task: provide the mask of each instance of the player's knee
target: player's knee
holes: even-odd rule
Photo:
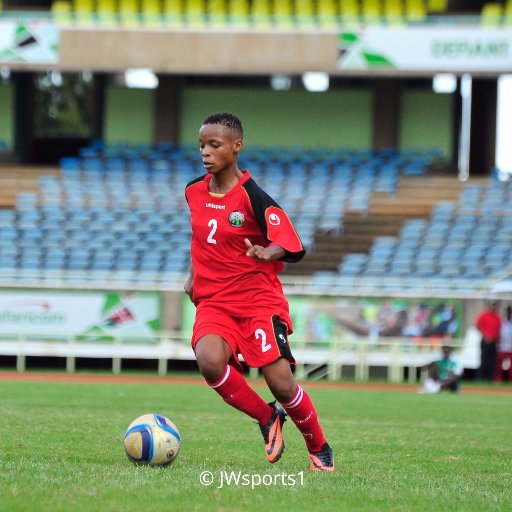
[[[279,380],[281,381],[273,382],[269,383],[269,387],[272,393],[277,400],[282,403],[290,401],[293,397],[296,391],[296,385],[293,380],[289,381]]]
[[[200,339],[195,348],[196,358],[201,373],[208,382],[214,382],[220,379],[224,373],[229,359],[229,351],[227,346],[223,340],[216,336],[214,337],[207,337]]]
[[[198,361],[199,369],[204,378],[209,382],[214,382],[220,379],[225,371],[225,364],[223,365],[219,363],[214,361],[209,360],[207,361],[203,361],[202,363]]]
[[[205,354],[197,358],[199,369],[204,378],[209,382],[214,382],[220,379],[224,373],[226,367],[226,363],[224,359],[219,357],[214,354]]]

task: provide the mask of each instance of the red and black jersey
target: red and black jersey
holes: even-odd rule
[[[186,188],[185,193],[191,214],[192,237],[191,244],[191,255],[194,274],[193,300],[196,305],[207,304],[220,306],[232,316],[247,317],[270,314],[288,313],[288,304],[284,296],[281,284],[277,276],[284,266],[283,261],[291,262],[299,261],[305,254],[304,247],[289,218],[276,202],[258,186],[246,170],[236,186],[223,196],[210,193],[208,187],[211,175],[207,174],[189,183]],[[246,255],[245,237],[254,245],[267,246],[271,244],[281,246],[286,252],[282,261],[260,262]]]

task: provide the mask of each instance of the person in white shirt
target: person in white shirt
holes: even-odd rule
[[[502,382],[504,370],[508,376],[508,382],[512,382],[512,307],[508,306],[505,311],[505,314],[502,320],[501,333],[496,370],[496,374],[495,378],[496,382]]]

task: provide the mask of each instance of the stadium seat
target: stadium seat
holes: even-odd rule
[[[393,26],[402,25],[404,21],[404,17],[403,6],[401,0],[384,0],[384,9],[383,7],[384,17],[387,25]]]
[[[273,10],[275,25],[278,28],[289,29],[296,26],[296,21],[294,13],[294,4],[293,0],[283,0],[279,2],[274,2],[274,8]]]
[[[229,14],[227,6],[225,0],[206,0],[206,12],[209,25],[214,27],[219,26],[225,26],[228,22],[229,18]]]
[[[307,27],[312,26],[315,22],[315,11],[314,4],[313,0],[295,0],[295,16],[296,22],[298,26]]]
[[[272,27],[272,9],[270,0],[252,0],[251,5],[251,17],[254,28],[260,28],[264,29]]]
[[[496,27],[501,25],[502,18],[503,12],[503,8],[502,4],[494,2],[490,2],[483,5],[480,18],[481,24],[484,27]]]
[[[171,26],[178,26],[183,24],[184,18],[184,6],[183,4],[184,0],[163,0],[163,16],[166,23]]]
[[[72,12],[72,6],[69,1],[61,0],[56,0],[52,2],[51,9],[52,16],[54,21],[59,25],[66,25],[72,23],[73,19]]]
[[[94,7],[93,0],[74,0],[74,7],[75,19],[79,24],[88,25],[93,24],[95,20],[94,11]]]
[[[111,25],[115,25],[118,23],[118,19],[117,0],[102,0],[97,3],[97,7],[96,14],[98,19],[101,24],[107,26]],[[97,151],[93,148],[87,148],[87,150],[91,152],[91,156],[93,156],[93,152]]]
[[[504,7],[503,14],[503,25],[506,27],[512,27],[512,0],[507,0]]]
[[[184,12],[186,24],[190,27],[194,27],[199,28],[204,27],[205,21],[205,13],[206,13],[204,0],[184,0]]]
[[[405,0],[405,14],[406,18],[409,23],[423,23],[427,16],[427,10],[422,0]]]
[[[362,18],[365,24],[370,25],[376,25],[381,24],[382,20],[382,12],[380,0],[361,0],[361,10]]]
[[[132,27],[137,26],[140,22],[140,16],[139,9],[138,0],[118,0],[118,4],[119,14],[121,25],[128,27]]]
[[[338,27],[338,0],[324,0],[317,3],[317,14],[319,26],[324,29],[332,29]]]
[[[446,12],[448,8],[448,0],[427,0],[427,10],[429,14],[442,14]]]
[[[360,8],[360,4],[358,0],[339,0],[339,6],[341,21],[343,28],[348,28],[355,27],[359,22]]]
[[[141,12],[142,18],[144,25],[150,27],[159,26],[161,22],[161,0],[141,0]]]

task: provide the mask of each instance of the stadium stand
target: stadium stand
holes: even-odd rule
[[[489,279],[512,267],[512,255],[510,248],[512,229],[507,220],[511,212],[512,198],[512,187],[510,182],[501,182],[492,177],[477,183],[468,183],[463,186],[456,201],[440,201],[434,207],[431,215],[426,218],[406,219],[398,235],[391,237],[376,237],[369,247],[368,253],[346,254],[336,272],[322,274],[319,281],[343,279],[347,277],[382,280],[398,278],[416,279],[416,283],[421,280],[447,287],[475,288],[482,287]]]
[[[285,0],[273,2],[269,0],[143,0],[139,2],[135,0],[108,0],[95,3],[91,0],[55,0],[52,4],[52,12],[55,20],[60,23],[74,22],[87,25],[94,23],[132,27],[139,24],[148,26],[165,25],[197,28],[230,26],[234,27],[263,29],[318,28],[328,30],[335,29],[340,26],[349,27],[362,22],[366,24],[388,24],[395,25],[410,22],[423,21],[426,15],[431,14],[437,15],[448,13],[448,2],[444,0],[408,0],[403,3],[397,0],[323,0],[318,2],[311,0]]]
[[[466,289],[481,286],[484,281],[512,266],[510,247],[512,231],[506,220],[512,209],[512,185],[493,178],[477,178],[465,184],[451,178],[432,175],[427,169],[437,154],[387,151],[378,152],[341,150],[328,152],[301,148],[254,148],[245,153],[242,163],[262,186],[287,209],[310,252],[304,261],[287,269],[288,276],[312,276],[312,285],[329,286],[331,291],[363,282],[379,287],[388,282],[389,286],[405,286],[418,280]],[[108,147],[98,142],[82,150],[80,157],[62,158],[60,173],[45,173],[35,179],[19,177],[9,183],[4,179],[0,220],[0,238],[11,243],[3,245],[0,254],[0,267],[23,280],[29,280],[30,276],[57,273],[75,282],[124,279],[136,282],[164,281],[185,273],[189,264],[189,228],[183,195],[185,184],[200,173],[194,147],[173,147],[169,144],[132,146],[121,143]],[[24,192],[13,194],[22,183]]]
[[[82,150],[80,157],[62,158],[60,173],[44,174],[38,177],[37,186],[26,187],[15,198],[7,185],[2,188],[6,198],[4,206],[16,206],[2,210],[0,236],[12,243],[0,252],[0,264],[3,269],[42,271],[87,272],[89,277],[96,272],[132,272],[144,279],[146,271],[162,275],[186,272],[189,264],[189,229],[183,194],[186,183],[200,173],[195,148],[161,144],[155,148],[144,145],[133,147],[122,143],[109,147],[96,143]],[[313,250],[317,233],[323,233],[326,237],[339,235],[343,231],[346,216],[366,216],[371,208],[372,195],[394,196],[401,175],[424,173],[432,156],[410,153],[402,155],[393,151],[380,152],[339,150],[335,151],[276,148],[254,148],[244,153],[243,166],[249,168],[259,183],[289,211],[306,245]],[[309,274],[315,270],[315,266],[299,272]],[[304,190],[308,190],[308,203],[304,201]]]

